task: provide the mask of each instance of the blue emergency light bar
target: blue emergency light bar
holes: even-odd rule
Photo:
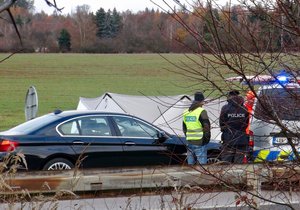
[[[271,82],[275,83],[284,84],[285,84],[293,82],[298,82],[296,81],[295,80],[295,76],[290,73],[289,73],[285,70],[280,70],[278,74],[274,75],[275,80]]]
[[[277,76],[276,79],[280,82],[284,83],[289,81],[287,76]]]
[[[293,75],[285,70],[280,70],[278,73],[271,76],[264,75],[260,76],[260,75],[254,77],[248,80],[248,82],[252,85],[264,85],[279,84],[284,85],[288,83],[299,83],[298,79]],[[243,80],[242,83],[243,85],[247,85],[248,84],[247,81]]]

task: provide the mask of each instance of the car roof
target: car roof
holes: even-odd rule
[[[108,115],[113,116],[111,115],[117,116],[115,115],[120,116],[133,117],[140,120],[148,123],[157,128],[161,130],[161,129],[154,125],[153,123],[143,119],[137,116],[129,114],[129,113],[110,112],[95,110],[69,110],[63,111],[59,110],[55,110],[52,114],[51,112],[50,115],[54,115],[60,118],[65,118],[65,119],[84,116],[93,115]]]
[[[95,110],[69,110],[63,111],[59,110],[55,110],[52,114],[61,118],[74,118],[79,117],[85,115],[85,116],[90,115],[100,115],[98,114],[105,115],[112,115],[117,116],[115,115],[122,116],[133,117],[142,121],[149,124],[159,130],[161,130],[167,133],[169,133],[163,130],[165,129],[160,128],[152,123],[137,116],[126,113],[112,112],[101,111]]]
[[[93,110],[66,110],[68,111],[55,110],[54,112],[46,114],[32,120],[28,121],[27,121],[12,128],[6,131],[1,132],[1,135],[12,134],[10,133],[17,134],[28,134],[37,130],[38,130],[51,123],[58,122],[69,119],[84,116],[103,115],[126,116],[135,117],[133,118],[139,119],[145,122],[148,122],[140,118],[129,114],[123,113],[112,112],[108,112]],[[149,122],[148,123],[150,124],[160,130],[162,130],[161,129]]]
[[[64,111],[58,110],[56,110],[51,113],[60,117],[80,116],[83,115],[95,115],[99,114],[108,115],[118,115],[129,116],[133,116],[131,115],[126,113],[110,112],[101,111],[95,110],[68,110]]]
[[[273,83],[275,84],[261,85],[263,86],[259,87],[259,90],[269,89],[280,88],[300,88],[300,85],[297,83],[289,83],[283,84]]]

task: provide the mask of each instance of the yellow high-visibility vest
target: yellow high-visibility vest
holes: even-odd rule
[[[192,111],[185,110],[183,116],[183,120],[185,124],[187,129],[186,136],[186,140],[201,140],[203,136],[203,129],[202,125],[199,121],[199,118],[201,114],[204,109],[201,107],[199,107]]]

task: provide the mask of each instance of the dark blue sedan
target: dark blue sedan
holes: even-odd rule
[[[164,165],[179,164],[185,163],[186,155],[186,144],[185,139],[170,135],[159,128],[139,118],[126,114],[111,113],[91,111],[58,111],[42,116],[19,125],[9,130],[0,133],[0,157],[9,154],[21,153],[25,155],[26,163],[21,164],[23,167],[27,165],[27,170],[55,170],[70,169],[77,165],[83,168],[130,166]],[[218,145],[210,144],[209,149],[209,154],[215,155],[219,148]]]

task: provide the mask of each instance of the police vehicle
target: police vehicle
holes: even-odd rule
[[[252,158],[254,162],[277,161],[286,161],[293,160],[295,156],[293,151],[300,151],[300,86],[297,78],[284,72],[272,77],[272,79],[256,84],[260,85],[257,92],[250,121],[250,129],[249,133],[250,137],[250,144],[253,148]],[[291,145],[295,148],[293,150]]]

